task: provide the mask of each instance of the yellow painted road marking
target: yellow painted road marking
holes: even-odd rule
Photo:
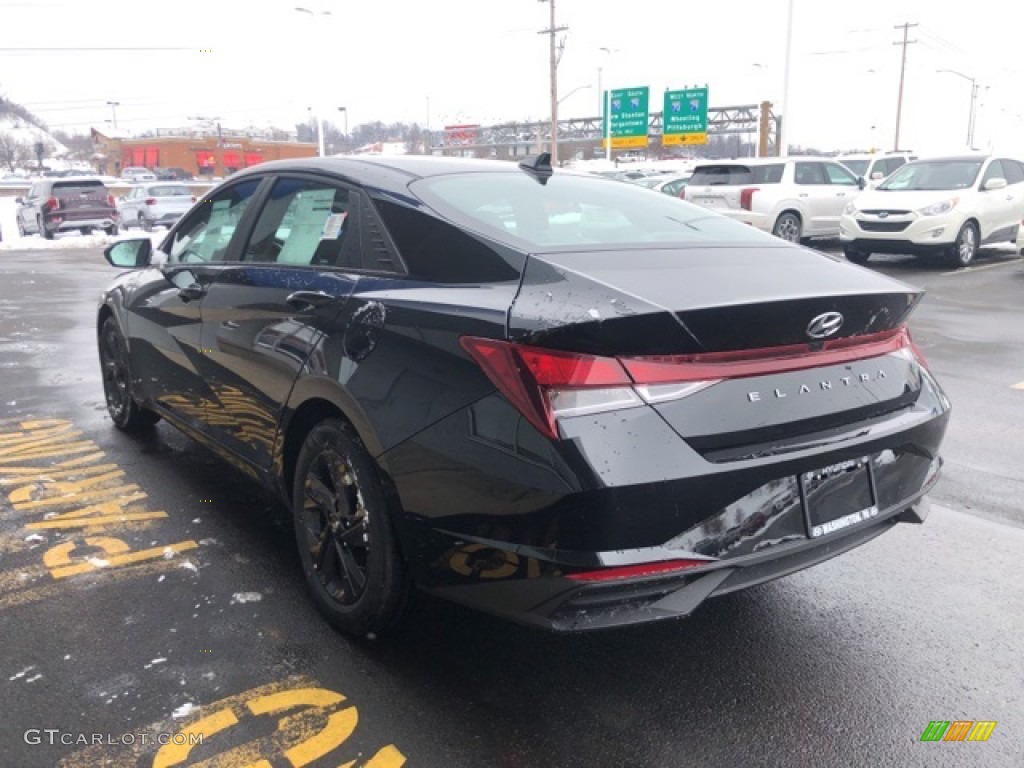
[[[50,549],[44,554],[44,563],[50,570],[51,575],[55,580],[107,568],[112,568],[172,556],[198,547],[198,543],[192,540],[131,552],[128,544],[119,539],[108,537],[85,537],[85,545],[102,549],[108,556],[102,559],[73,563],[69,554],[79,546],[75,541],[65,542]]]

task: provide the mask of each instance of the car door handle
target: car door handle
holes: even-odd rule
[[[847,193],[843,192],[839,192],[841,193],[836,193],[836,196],[839,197],[845,197]]]
[[[322,291],[297,291],[288,295],[285,302],[290,306],[297,309],[305,309],[311,307],[319,307],[334,301],[336,297]]]
[[[193,300],[201,299],[206,294],[206,289],[198,283],[194,283],[190,285],[179,289],[178,294],[181,299],[186,302]]]
[[[808,197],[808,193],[801,193],[799,196],[799,197],[804,198]]]

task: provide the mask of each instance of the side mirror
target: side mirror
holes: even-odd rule
[[[871,174],[871,179],[874,180],[884,179],[884,175],[881,171],[876,171]]]
[[[24,198],[20,196],[19,196],[15,198],[15,203],[18,205],[24,205]]]
[[[133,239],[119,241],[107,247],[104,251],[104,256],[109,264],[115,267],[132,269],[150,266],[153,251],[152,240],[147,239]]]
[[[858,187],[862,190],[867,186],[867,182],[863,176],[859,176],[857,179],[857,183]]]
[[[984,183],[983,188],[984,190],[989,191],[1003,189],[1007,186],[1007,182],[1006,178],[996,177],[990,179]]]

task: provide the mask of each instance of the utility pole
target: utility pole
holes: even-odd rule
[[[902,41],[896,41],[892,44],[902,46],[902,56],[899,87],[894,144],[893,150],[899,150],[899,143],[904,86],[907,49],[907,45],[916,43],[917,41],[908,40],[909,29],[919,25],[916,23],[905,22],[904,24],[895,26],[894,29],[898,30],[903,29],[903,37]]]
[[[558,150],[557,127],[558,123],[557,68],[561,53],[564,48],[564,39],[560,44],[556,44],[556,33],[568,30],[567,26],[556,27],[556,17],[555,0],[539,0],[539,2],[548,2],[550,6],[550,23],[549,28],[539,31],[538,34],[548,34],[550,38],[550,85],[551,141],[550,145],[551,151],[551,160],[553,167],[558,165]]]

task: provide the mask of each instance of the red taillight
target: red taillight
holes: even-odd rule
[[[45,207],[48,212],[51,212],[60,209],[60,202],[58,198],[52,196],[45,202]]]
[[[696,393],[723,380],[776,374],[844,363],[909,350],[924,363],[919,351],[913,346],[907,328],[902,326],[888,331],[821,342],[815,349],[807,343],[757,349],[677,355],[656,355],[615,358],[555,351],[484,338],[462,337],[461,344],[505,397],[542,433],[552,438],[558,438],[557,419],[679,399]]]
[[[679,195],[680,199],[685,199],[686,195],[686,188],[685,186],[680,189]]]
[[[920,348],[913,339],[908,328],[906,332],[909,346],[918,362],[926,369],[930,371],[930,367]]]
[[[660,562],[608,568],[571,574],[565,574],[567,578],[578,581],[593,582],[642,577],[663,574],[668,574],[675,571],[681,571],[708,564],[709,561],[684,559]]]
[[[191,202],[194,203],[196,202],[197,198],[195,195],[191,196]]]
[[[108,194],[107,198],[107,202],[110,207],[115,207],[116,209],[116,202],[115,198],[112,194]]]
[[[622,403],[640,404],[640,400],[632,390],[629,376],[617,359],[535,348],[497,340],[462,336],[461,345],[480,366],[502,394],[541,432],[553,438],[558,436],[555,419],[559,404],[554,399],[577,390],[609,390],[620,395],[611,397]],[[569,402],[560,409],[579,413],[588,406]]]
[[[146,198],[144,202],[145,205],[156,205],[157,201],[156,198]]]
[[[752,210],[752,199],[755,192],[759,191],[759,188],[745,188],[740,191],[740,207],[748,211]]]

